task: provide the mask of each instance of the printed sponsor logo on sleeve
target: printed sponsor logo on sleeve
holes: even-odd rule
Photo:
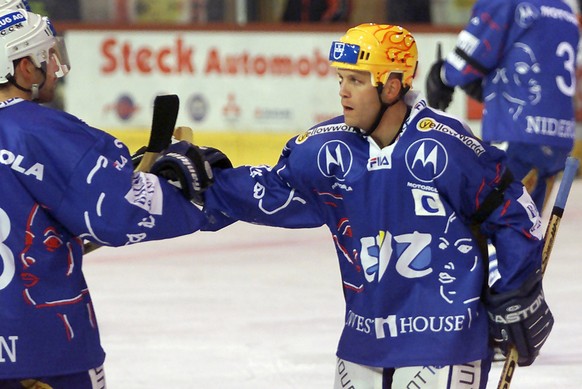
[[[474,137],[470,135],[461,134],[449,127],[441,123],[436,121],[432,118],[426,118],[421,120],[417,124],[417,129],[422,132],[427,132],[432,130],[447,134],[459,140],[466,146],[475,152],[476,155],[478,156],[482,155],[485,151],[485,149],[481,143]]]
[[[472,55],[478,47],[480,43],[480,39],[474,35],[463,29],[459,35],[456,47],[469,55]]]
[[[538,210],[533,200],[524,187],[523,189],[523,193],[518,199],[519,204],[525,209],[532,224],[532,226],[529,231],[532,235],[541,240],[543,237],[542,221]]]
[[[459,35],[456,46],[457,49],[459,49],[469,55],[469,56],[473,54],[479,45],[481,41],[477,37],[465,30],[463,30]],[[451,51],[447,56],[447,62],[452,65],[455,69],[459,71],[463,71],[467,64],[466,60],[460,56],[454,51]],[[474,18],[470,21],[475,24],[479,23],[479,18]]]
[[[339,124],[332,124],[313,128],[298,136],[295,141],[296,144],[300,144],[304,142],[308,138],[312,136],[317,135],[341,131],[346,132],[350,132],[357,133],[354,127],[349,126],[343,123]]]
[[[138,172],[134,172],[132,186],[129,192],[125,195],[125,199],[131,204],[139,207],[147,211],[153,215],[161,215],[163,212],[163,198],[161,186],[158,177],[153,175],[148,175]]]

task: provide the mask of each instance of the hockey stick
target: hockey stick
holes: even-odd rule
[[[170,145],[172,136],[176,122],[179,109],[179,99],[177,95],[161,95],[155,97],[153,111],[152,123],[149,141],[143,156],[135,171],[148,172],[151,167],[160,153]],[[93,242],[88,242],[84,244],[84,254],[88,254],[102,246]]]
[[[545,273],[549,260],[550,254],[553,248],[558,229],[572,184],[575,178],[579,163],[578,159],[568,156],[562,178],[546,230],[544,240],[544,245],[542,253],[542,274]],[[509,389],[513,375],[517,366],[518,358],[517,350],[514,346],[510,346],[498,385],[496,389]]]
[[[174,131],[174,138],[180,141],[184,140],[190,143],[193,143],[193,131],[190,127],[182,126],[178,126]]]
[[[538,173],[536,168],[532,168],[528,173],[522,180],[522,182],[527,192],[531,194],[537,184],[538,178]]]
[[[176,122],[179,109],[179,99],[177,95],[163,95],[155,97],[150,138],[146,150],[141,161],[135,171],[147,172],[151,167],[160,153],[170,145],[172,136]]]

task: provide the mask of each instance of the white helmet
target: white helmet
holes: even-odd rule
[[[57,63],[58,69],[55,76],[62,77],[70,70],[63,39],[58,37],[48,18],[25,10],[16,8],[8,9],[0,7],[0,84],[8,83],[14,74],[14,61],[21,58],[29,57],[37,67],[46,70],[47,63],[53,55]],[[16,3],[25,4],[22,0]],[[55,53],[49,52],[54,48]]]
[[[11,8],[24,9],[28,11],[30,11],[31,10],[27,0],[0,0],[0,10],[2,10],[6,8]]]

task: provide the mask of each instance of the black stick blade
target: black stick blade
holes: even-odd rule
[[[147,152],[159,153],[165,149],[170,145],[179,110],[179,97],[176,95],[161,95],[155,97],[151,131],[149,142],[147,148]]]

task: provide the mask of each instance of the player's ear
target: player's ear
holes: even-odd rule
[[[396,78],[389,77],[383,89],[382,94],[383,92],[384,101],[392,101],[400,96],[402,88],[402,83],[400,79]]]
[[[15,77],[18,81],[20,77],[24,81],[28,82],[34,79],[35,75],[36,75],[37,69],[31,59],[27,57],[22,57],[24,58],[19,59],[14,63],[15,73]]]

